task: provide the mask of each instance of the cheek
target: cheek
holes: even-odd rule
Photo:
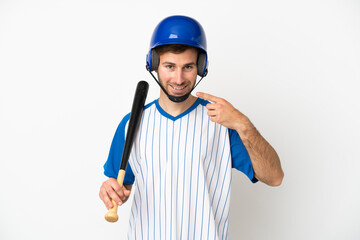
[[[190,73],[186,74],[186,79],[194,84],[195,84],[195,83],[197,79],[197,73]]]
[[[159,69],[157,73],[158,73],[158,78],[162,80],[160,81],[164,81],[168,79],[169,79],[170,74],[167,72],[160,69]]]
[[[171,75],[167,73],[164,73],[159,75],[159,79],[161,79],[161,82],[166,83],[166,82],[170,82],[172,79]]]

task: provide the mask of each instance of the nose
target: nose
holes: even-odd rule
[[[175,82],[177,85],[181,85],[185,82],[184,73],[183,69],[179,69],[176,71]]]

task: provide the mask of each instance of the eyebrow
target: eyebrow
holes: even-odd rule
[[[175,63],[166,61],[167,62],[163,62],[162,65],[169,65],[167,64],[173,65],[177,65]],[[184,64],[186,66],[192,65],[196,65],[196,63],[192,62]]]

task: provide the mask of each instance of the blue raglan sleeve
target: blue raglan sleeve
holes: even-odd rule
[[[255,179],[253,167],[248,153],[240,138],[239,134],[235,130],[231,129],[229,129],[229,133],[231,150],[232,164],[232,168],[234,168],[242,172],[254,183],[255,183],[259,180]]]
[[[121,160],[124,146],[125,142],[125,127],[129,119],[130,115],[130,113],[123,118],[118,127],[113,138],[109,153],[108,158],[105,164],[104,165],[104,174],[108,177],[117,178],[120,167]],[[130,166],[130,164],[128,164],[126,168],[126,170],[123,184],[126,185],[131,185],[133,184],[135,179],[134,175]]]

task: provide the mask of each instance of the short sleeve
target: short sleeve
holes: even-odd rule
[[[104,165],[104,174],[108,177],[117,178],[120,167],[121,160],[124,146],[125,142],[125,127],[129,119],[130,115],[131,114],[127,114],[122,120],[119,125],[117,129],[113,138],[109,153],[108,158],[105,164]],[[128,185],[130,185],[134,183],[135,178],[131,168],[129,164],[126,168],[126,170],[123,184]]]
[[[235,130],[231,129],[229,129],[229,133],[231,150],[232,164],[232,168],[234,168],[242,172],[254,183],[255,183],[259,180],[255,179],[253,167],[248,153],[245,147],[240,138],[239,134]]]

